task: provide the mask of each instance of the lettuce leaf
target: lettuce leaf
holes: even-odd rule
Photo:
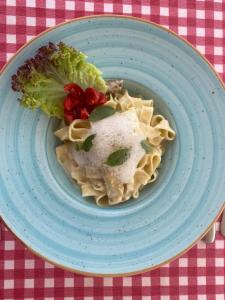
[[[54,117],[63,118],[63,101],[66,95],[64,91],[64,85],[71,82],[75,83],[84,89],[88,87],[92,87],[101,92],[105,93],[107,89],[105,81],[103,80],[101,71],[92,64],[87,62],[87,58],[85,54],[61,42],[57,45],[51,43],[39,49],[34,57],[26,61],[18,70],[16,74],[12,76],[12,87],[14,91],[21,92],[22,96],[19,100],[24,107],[32,109],[39,108],[47,114]]]

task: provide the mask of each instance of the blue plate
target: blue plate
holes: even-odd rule
[[[225,96],[223,84],[208,62],[189,44],[173,33],[155,24],[132,18],[109,16],[99,16],[79,19],[60,25],[43,33],[29,43],[16,54],[3,71],[0,80],[0,168],[1,172],[0,193],[0,212],[3,219],[10,229],[34,252],[54,263],[66,268],[87,274],[104,275],[132,274],[156,267],[184,252],[200,238],[218,216],[224,206],[225,192],[225,171],[224,164],[225,142]],[[121,78],[126,80],[126,84],[133,93],[141,94],[145,97],[154,97],[156,104],[156,109],[167,117],[177,133],[177,139],[169,145],[163,160],[159,178],[155,183],[145,187],[138,200],[132,200],[122,205],[103,209],[96,206],[91,199],[82,199],[78,186],[74,186],[56,161],[55,147],[58,142],[52,134],[58,123],[38,111],[33,112],[22,108],[17,101],[17,95],[10,88],[10,77],[24,61],[35,53],[35,50],[50,41],[56,42],[63,41],[87,53],[90,61],[97,65],[103,72],[105,78]]]

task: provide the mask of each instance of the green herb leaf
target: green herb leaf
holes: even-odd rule
[[[93,134],[89,136],[83,141],[85,142],[81,143],[77,142],[74,144],[76,151],[85,150],[83,151],[88,152],[91,148],[93,144],[92,142],[94,138],[96,135],[97,134]]]
[[[89,136],[85,139],[85,140],[82,145],[82,150],[85,150],[83,151],[88,152],[91,148],[93,144],[92,142],[96,135],[97,134],[93,134]]]
[[[122,164],[129,158],[130,154],[130,149],[128,148],[124,148],[113,152],[113,153],[110,154],[106,162],[107,165],[112,166],[117,166]]]
[[[147,154],[151,152],[152,151],[152,147],[149,142],[148,139],[144,139],[146,140],[142,140],[140,144],[141,144],[142,148],[144,149]]]
[[[116,110],[109,106],[99,106],[95,108],[91,113],[89,117],[89,120],[93,122],[103,119],[112,115],[116,112]]]
[[[82,150],[82,143],[75,142],[77,143],[74,144],[76,151],[78,151]]]

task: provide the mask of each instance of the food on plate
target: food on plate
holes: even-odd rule
[[[49,44],[38,49],[37,53],[33,58],[29,59],[18,69],[17,74],[12,76],[12,88],[16,91],[21,92],[22,96],[19,100],[24,107],[32,109],[39,108],[50,116],[54,117],[63,118],[64,114],[63,106],[63,102],[69,91],[70,91],[69,95],[79,94],[78,86],[84,89],[91,87],[100,92],[105,93],[107,88],[99,70],[94,65],[87,62],[85,54],[61,42],[57,45],[50,42]],[[69,84],[72,83],[77,83],[77,88],[72,89]]]
[[[172,141],[175,137],[175,132],[170,126],[168,121],[160,114],[154,114],[154,101],[133,97],[123,87],[123,82],[119,80],[105,82],[99,70],[93,65],[87,62],[84,54],[62,43],[56,45],[50,43],[38,50],[36,55],[19,68],[17,74],[12,76],[12,88],[22,93],[21,104],[28,108],[39,108],[50,116],[61,119],[60,126],[54,133],[63,143],[55,148],[57,159],[67,173],[80,187],[83,197],[93,196],[98,206],[114,205],[134,198],[138,198],[140,191],[145,185],[156,180],[158,176],[158,171],[165,148],[165,141]]]
[[[96,108],[92,111],[88,119],[75,119],[70,125],[63,126],[54,133],[60,139],[65,143],[56,147],[57,159],[71,178],[80,185],[83,197],[93,196],[98,206],[114,205],[128,200],[132,197],[137,198],[141,189],[147,184],[156,180],[158,175],[158,170],[165,145],[163,142],[167,140],[169,141],[175,139],[175,133],[171,128],[167,120],[162,115],[154,115],[153,100],[144,100],[143,99],[131,97],[126,90],[123,95],[112,97],[103,105]]]

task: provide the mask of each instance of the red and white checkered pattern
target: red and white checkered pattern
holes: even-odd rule
[[[165,300],[174,299],[188,300],[196,299],[225,300],[225,287],[224,283],[225,271],[225,242],[221,235],[217,232],[215,243],[207,245],[202,241],[180,258],[156,270],[131,277],[109,278],[86,277],[62,270],[35,256],[28,250],[8,231],[2,225],[2,240],[0,243],[0,299],[52,299],[101,300],[156,300],[161,299]]]
[[[104,278],[86,277],[68,272],[55,267],[35,256],[28,250],[0,223],[2,230],[2,238],[0,242],[0,299],[39,299],[114,300],[159,300],[179,299],[184,300],[195,299],[202,300],[207,299],[225,300],[225,242],[221,235],[217,232],[215,244],[207,245],[201,242],[180,258],[156,270],[136,276],[123,278]],[[181,1],[175,0],[114,0],[94,0],[83,1],[41,0],[0,0],[0,67],[28,40],[46,28],[70,19],[86,15],[110,13],[129,15],[139,17],[159,23],[171,29],[187,39],[203,53],[215,67],[225,81],[225,0],[203,1],[185,0]]]

